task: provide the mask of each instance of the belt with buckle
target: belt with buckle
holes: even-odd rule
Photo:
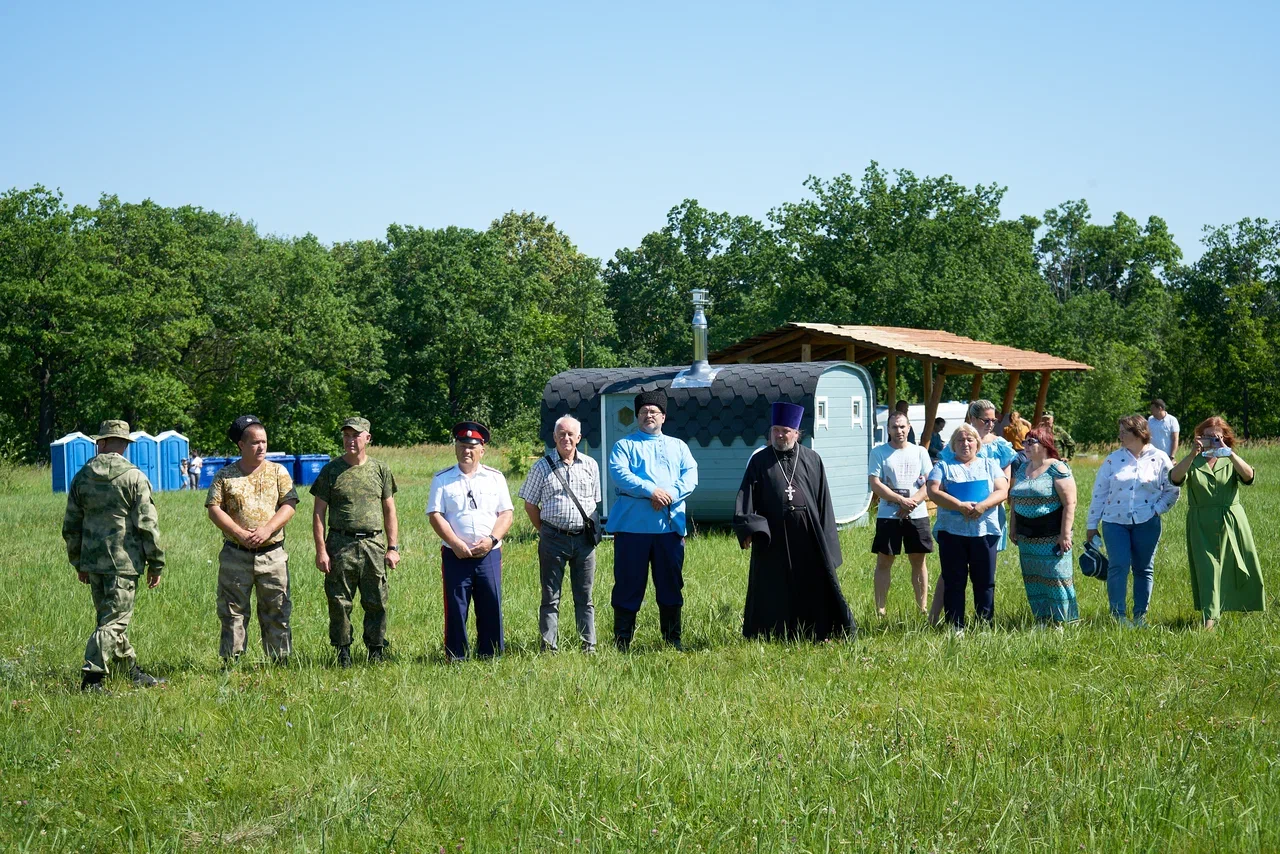
[[[331,528],[329,533],[335,533],[350,537],[358,540],[372,538],[380,535],[382,532],[381,530],[369,531],[353,531]]]
[[[581,529],[574,531],[560,528],[547,522],[543,521],[542,526],[562,535],[572,537],[583,535],[585,529]]]
[[[284,540],[273,544],[259,548],[249,548],[232,541],[226,539],[225,545],[240,551],[253,554],[261,554],[273,551],[284,546]]]

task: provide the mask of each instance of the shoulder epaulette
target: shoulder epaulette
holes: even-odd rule
[[[456,464],[443,469],[438,471],[434,473],[433,477],[441,475],[455,468],[456,468]]]
[[[493,467],[487,465],[481,464],[481,468],[482,468],[494,473],[501,474],[500,470]]]

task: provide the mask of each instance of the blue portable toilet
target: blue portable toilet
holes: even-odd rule
[[[132,441],[126,451],[125,457],[147,476],[153,490],[157,492],[160,488],[160,456],[158,440],[145,431],[135,431],[129,434]]]
[[[96,455],[96,443],[88,436],[80,432],[72,432],[52,442],[50,447],[53,491],[57,493],[66,493],[75,475],[86,462]]]
[[[668,396],[668,414],[662,432],[686,441],[699,466],[699,485],[686,504],[689,514],[699,521],[720,522],[732,520],[737,491],[750,456],[769,441],[772,403],[785,400],[805,407],[801,442],[823,456],[837,522],[845,525],[865,518],[872,496],[868,483],[868,465],[874,429],[875,400],[873,379],[864,367],[847,361],[789,363],[704,365],[700,373],[681,367],[571,370],[554,376],[544,388],[540,437],[550,450],[555,420],[566,413],[582,422],[581,451],[595,458],[602,470],[602,516],[606,516],[615,493],[608,470],[608,454],[614,442],[636,429],[633,399],[638,392],[663,388]]]
[[[296,485],[303,486],[310,486],[315,482],[321,470],[330,460],[330,456],[322,454],[298,454],[294,476]]]
[[[190,446],[188,438],[174,430],[167,430],[157,436],[159,465],[159,481],[161,490],[179,490],[186,486],[181,470],[181,461],[190,457]]]
[[[223,457],[204,457],[198,485],[200,489],[207,489],[211,486],[215,476],[219,470],[235,458],[230,459]]]

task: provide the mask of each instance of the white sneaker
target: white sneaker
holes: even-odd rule
[[[956,628],[953,633],[953,639],[958,640],[962,640],[965,636],[965,630],[962,628]]]

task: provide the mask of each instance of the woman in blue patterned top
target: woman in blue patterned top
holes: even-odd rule
[[[977,457],[997,460],[1007,482],[1011,482],[1011,465],[1017,454],[1010,442],[1003,438],[995,428],[998,422],[995,405],[991,400],[980,399],[970,402],[965,422],[976,430],[980,444]],[[932,625],[937,625],[945,599],[945,581],[939,574],[927,621]],[[998,552],[1004,550],[1007,543],[1005,525],[1005,509],[1003,505],[998,508],[1001,536],[996,548]],[[955,454],[949,446],[941,450],[939,460],[945,462],[955,462]]]
[[[1042,426],[1030,431],[1023,440],[1026,462],[1016,469],[1010,497],[1013,512],[1010,518],[1009,537],[1018,546],[1025,590],[1032,612],[1039,622],[1060,627],[1062,623],[1078,621],[1079,617],[1073,582],[1072,537],[1074,514],[1077,502],[1076,485],[1070,469],[1059,457],[1051,430]]]
[[[955,461],[941,460],[930,472],[927,483],[928,495],[938,508],[934,531],[944,583],[944,608],[946,617],[959,635],[963,632],[965,617],[965,595],[967,582],[972,581],[975,610],[979,619],[989,622],[993,619],[996,555],[1002,528],[997,511],[1008,495],[1008,481],[997,459],[978,455],[981,441],[976,429],[964,423],[951,435],[950,447]]]

